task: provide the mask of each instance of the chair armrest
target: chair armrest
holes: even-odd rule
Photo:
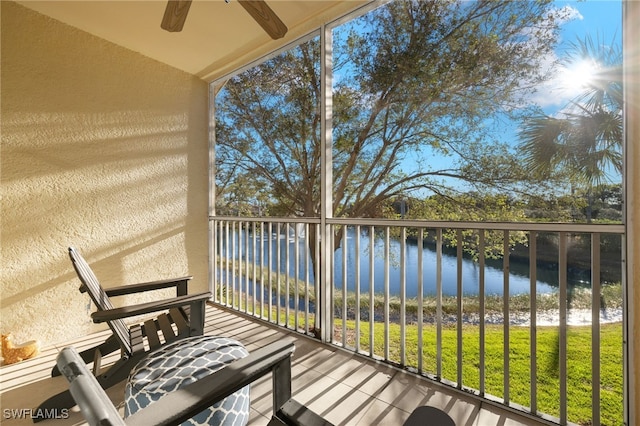
[[[273,387],[274,401],[283,401],[273,406],[274,416],[281,424],[301,424],[307,426],[333,426],[324,419],[291,398],[291,356],[296,348],[293,342],[278,341],[257,350],[208,376],[200,379],[182,388],[165,395],[156,403],[142,409],[126,419],[126,425],[172,425],[184,422],[210,406],[269,373],[273,373]],[[120,426],[125,424],[112,402],[75,350],[70,347],[62,350],[57,359],[57,365],[69,382],[72,396],[90,425],[109,425]],[[288,421],[281,420],[277,415],[283,415]]]
[[[95,378],[88,369],[85,363],[77,352],[73,347],[66,347],[59,354],[57,358],[57,364],[58,368],[68,381],[71,395],[80,408],[84,417],[90,425],[103,425],[124,426],[125,424],[115,406]]]
[[[135,284],[117,286],[104,289],[106,294],[111,297],[156,290],[165,288],[176,287],[176,296],[187,295],[187,282],[193,278],[192,276],[186,276],[184,277],[167,279]],[[86,292],[84,285],[80,292]]]
[[[97,311],[91,314],[94,323],[99,323],[155,312],[171,309],[172,308],[181,307],[198,303],[204,303],[212,297],[210,292],[181,296],[169,299],[166,299],[133,305],[117,308],[101,311]]]
[[[229,395],[269,373],[274,372],[274,385],[278,382],[275,377],[280,374],[291,376],[291,356],[296,348],[293,342],[278,341],[250,353],[247,357],[237,360],[221,369],[182,388],[164,395],[159,401],[139,411],[127,418],[127,425],[169,425],[180,424]],[[274,395],[278,393],[287,401],[291,396],[291,384],[290,379],[285,382],[289,387],[284,389],[279,388],[273,389]],[[274,407],[274,411],[280,407]]]

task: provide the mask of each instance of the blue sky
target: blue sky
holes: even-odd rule
[[[572,1],[557,1],[558,6],[568,6],[576,9],[581,16],[567,23],[563,27],[564,33],[568,35],[590,33],[597,32],[605,35],[605,40],[610,40],[615,35],[621,40],[622,8],[621,0],[589,0],[580,2]]]

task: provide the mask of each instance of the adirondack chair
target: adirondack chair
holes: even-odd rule
[[[164,345],[186,337],[203,335],[205,307],[206,302],[211,296],[210,292],[188,295],[186,286],[191,276],[174,279],[114,287],[104,290],[89,265],[75,248],[69,247],[69,254],[75,270],[82,284],[79,291],[88,293],[97,309],[91,316],[95,323],[106,322],[112,331],[112,335],[99,345],[79,353],[80,358],[86,363],[94,362],[93,371],[99,384],[105,389],[125,379],[130,371],[145,354]],[[117,308],[110,301],[110,297],[161,289],[176,287],[176,297]],[[76,404],[68,390],[46,400],[37,408],[42,412],[70,408]],[[102,357],[119,349],[122,357],[102,372],[101,363]],[[162,312],[154,318],[128,326],[123,319],[156,312]],[[52,371],[52,377],[61,374],[56,365]],[[34,418],[36,422],[43,419]]]
[[[64,348],[57,358],[57,364],[69,382],[70,391],[89,425],[142,425],[175,425],[184,422],[210,406],[271,372],[272,375],[273,415],[268,425],[332,426],[332,424],[291,397],[291,357],[295,348],[294,343],[279,341],[261,348],[213,373],[163,396],[157,401],[123,420],[118,411],[104,391],[99,385],[73,347]]]

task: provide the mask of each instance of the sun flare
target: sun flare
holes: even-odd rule
[[[593,83],[597,70],[597,64],[589,60],[582,60],[561,69],[560,74],[560,81],[562,89],[566,92],[576,94],[586,89]]]

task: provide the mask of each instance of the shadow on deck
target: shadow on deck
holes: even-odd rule
[[[402,425],[415,408],[426,405],[444,410],[460,426],[511,425],[533,425],[540,424],[528,418],[458,393],[440,385],[395,368],[319,342],[307,337],[209,304],[206,315],[205,334],[226,336],[241,341],[249,351],[278,340],[292,340],[296,347],[293,358],[292,387],[294,398],[336,425]],[[80,350],[102,342],[109,334],[108,330],[44,349],[38,358],[0,368],[0,399],[2,410],[0,422],[9,426],[31,425],[31,410],[48,397],[67,388],[67,381],[62,377],[50,378],[50,371],[59,350],[66,346],[74,346]],[[251,386],[251,426],[259,426],[268,424],[272,409],[271,380],[270,374]],[[72,409],[67,418],[46,420],[39,424],[62,426],[84,424],[84,419],[78,411]],[[108,390],[109,397],[123,412],[124,398],[124,381]],[[107,356],[103,361],[105,365],[111,361]]]

